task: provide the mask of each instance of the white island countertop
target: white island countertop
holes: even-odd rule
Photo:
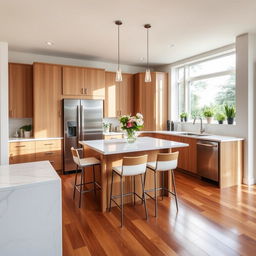
[[[41,183],[48,183],[54,181],[59,181],[60,183],[60,178],[56,172],[53,168],[49,161],[42,161],[38,162],[35,162],[19,164],[5,165],[0,165],[0,191],[7,190],[11,190],[38,185]]]
[[[80,141],[79,143],[84,146],[86,146],[104,155],[120,154],[124,153],[144,151],[175,148],[185,147],[190,146],[187,144],[178,142],[170,141],[159,139],[148,137],[138,137],[136,141],[133,143],[127,143],[125,139],[100,140]]]

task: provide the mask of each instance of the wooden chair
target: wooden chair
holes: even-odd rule
[[[111,205],[112,201],[118,206],[121,211],[121,228],[123,225],[123,197],[126,196],[132,195],[134,196],[133,200],[135,205],[135,198],[136,196],[141,199],[144,204],[146,219],[148,218],[147,208],[145,198],[145,189],[144,185],[143,174],[145,174],[146,170],[147,159],[147,155],[142,155],[144,156],[132,157],[124,157],[122,166],[114,167],[113,166],[112,173],[111,190],[110,194],[110,198],[109,211],[111,211]],[[123,187],[123,177],[128,177],[126,176],[133,177],[134,187],[134,191],[129,193],[124,194]],[[121,194],[119,195],[112,195],[113,189],[113,180],[114,174],[118,175],[120,178],[120,188]],[[142,192],[142,196],[138,195],[135,190],[135,177],[138,176],[139,174],[141,178]],[[119,206],[118,203],[114,200],[117,198],[121,198],[121,203]]]
[[[82,148],[76,149],[75,150],[72,146],[71,150],[73,158],[73,160],[77,166],[76,172],[75,179],[73,194],[73,201],[75,198],[75,193],[77,189],[80,195],[79,200],[79,209],[81,206],[81,194],[89,192],[94,191],[96,197],[97,186],[100,190],[101,188],[101,187],[97,182],[95,178],[95,169],[94,167],[98,165],[99,167],[101,164],[101,162],[97,159],[95,157],[81,158],[80,157],[78,150],[83,150]],[[92,167],[93,169],[93,181],[84,183],[85,175],[85,168],[88,167]],[[94,186],[94,188],[92,189],[84,190],[84,186],[89,184],[93,184]],[[80,182],[81,183],[77,184],[77,180],[78,172],[79,169],[81,169]]]
[[[154,188],[145,191],[145,194],[155,201],[155,215],[157,218],[157,191],[161,190],[162,192],[162,198],[163,200],[164,191],[166,191],[175,197],[176,206],[177,212],[178,210],[178,204],[176,188],[174,173],[174,169],[176,169],[177,168],[179,152],[176,152],[172,153],[158,153],[156,162],[148,162],[147,164],[147,168],[152,171],[154,172]],[[171,191],[164,187],[164,175],[166,171],[171,171],[172,177],[172,183],[173,191]],[[157,188],[157,174],[158,172],[162,172],[162,185],[161,187]],[[154,192],[154,197],[153,197],[147,192]],[[146,175],[145,173],[144,180],[144,184],[146,180]]]

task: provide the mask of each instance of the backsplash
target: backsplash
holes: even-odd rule
[[[112,131],[120,131],[120,126],[118,118],[105,118],[104,117],[103,122],[107,122],[112,124],[111,132]]]
[[[19,128],[25,125],[33,124],[32,123],[32,118],[9,118],[9,137],[14,137],[14,136],[16,132],[16,130],[19,130]]]

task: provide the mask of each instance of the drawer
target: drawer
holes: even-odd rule
[[[60,140],[43,140],[41,141],[36,141],[36,152],[39,153],[37,152],[42,152],[56,150],[61,150],[62,145],[62,141]]]
[[[35,151],[35,141],[31,141],[27,142],[10,142],[9,145],[11,154],[13,152],[21,152],[21,153],[25,151],[26,152],[30,152],[34,153]]]
[[[14,155],[10,154],[9,160],[10,164],[16,164],[21,163],[32,162],[36,161],[36,157],[35,153],[29,153],[31,154],[27,153],[29,154],[18,155]]]
[[[61,170],[62,168],[62,156],[61,151],[46,151],[48,152],[44,152],[36,153],[36,161],[43,161],[48,160],[52,164],[56,171],[57,170]]]

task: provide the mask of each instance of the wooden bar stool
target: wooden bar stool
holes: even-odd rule
[[[114,202],[121,211],[121,228],[123,225],[123,197],[126,196],[133,195],[134,197],[134,205],[135,203],[135,196],[136,196],[141,199],[144,204],[146,219],[148,218],[147,208],[145,198],[145,189],[144,185],[143,174],[145,174],[146,170],[147,159],[147,155],[142,155],[144,156],[132,157],[124,157],[123,160],[122,166],[114,167],[113,166],[112,173],[111,190],[110,194],[110,198],[109,211],[111,211],[111,205],[112,201]],[[133,177],[134,187],[134,191],[129,193],[124,194],[123,187],[123,177],[128,177],[126,176]],[[117,174],[120,178],[120,188],[121,194],[119,195],[112,195],[113,189],[113,180],[114,174]],[[142,196],[138,195],[135,191],[135,177],[138,176],[139,174],[141,178],[142,190]],[[119,206],[118,203],[114,200],[117,198],[121,198],[121,203]]]
[[[97,159],[95,157],[81,158],[80,157],[78,150],[83,150],[82,148],[74,149],[72,146],[71,150],[73,158],[74,161],[77,166],[76,172],[75,179],[73,194],[73,201],[75,198],[75,193],[77,189],[80,195],[79,198],[79,209],[81,206],[81,194],[94,191],[95,196],[96,196],[97,186],[100,190],[101,188],[101,187],[97,182],[95,178],[95,169],[94,167],[98,165],[99,167],[101,164],[101,162]],[[84,183],[85,173],[85,168],[87,167],[91,167],[92,165],[93,171],[93,181]],[[86,190],[83,189],[86,184],[93,184],[95,188]],[[81,169],[80,182],[80,184],[77,184],[77,180],[78,172],[79,169]]]
[[[166,191],[175,197],[176,206],[177,212],[178,210],[178,204],[176,188],[174,173],[174,169],[176,169],[177,168],[179,152],[176,152],[172,153],[158,153],[157,156],[157,161],[155,162],[148,162],[147,164],[147,168],[152,171],[154,172],[154,188],[145,191],[145,194],[155,201],[155,215],[157,218],[157,191],[161,190],[162,192],[162,198],[163,200],[164,191]],[[166,171],[171,171],[172,177],[172,181],[173,191],[171,191],[164,187],[164,175]],[[157,174],[158,172],[162,172],[162,186],[158,188],[157,187]],[[154,197],[153,197],[147,192],[154,192]],[[146,180],[146,172],[144,178],[144,184]]]

